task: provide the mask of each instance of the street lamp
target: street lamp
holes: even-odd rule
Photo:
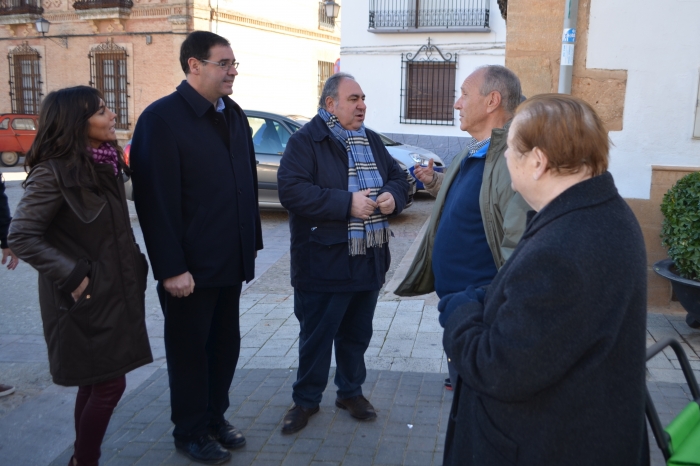
[[[338,17],[340,9],[340,4],[337,3],[333,0],[325,0],[324,4],[327,17],[335,19]]]
[[[37,31],[42,34],[42,37],[46,37],[46,32],[48,34],[51,22],[42,17],[35,21],[35,27]],[[48,37],[51,41],[59,45],[64,48],[67,48],[67,37],[60,37],[56,39],[52,38],[53,37]]]
[[[42,17],[37,20],[36,19],[35,25],[37,32],[38,32],[42,34],[42,36],[46,36],[44,35],[49,32],[50,24],[50,22]]]

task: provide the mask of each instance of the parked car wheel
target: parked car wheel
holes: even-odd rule
[[[10,151],[4,151],[0,156],[0,160],[4,166],[11,167],[17,165],[19,158],[19,153]]]

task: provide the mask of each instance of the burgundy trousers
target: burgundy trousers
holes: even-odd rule
[[[75,409],[75,420],[76,440],[74,446],[74,457],[79,466],[98,466],[101,450],[101,445],[113,411],[121,398],[126,387],[126,379],[124,375],[113,379],[92,385],[80,386],[77,395]]]

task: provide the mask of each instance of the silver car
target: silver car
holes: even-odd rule
[[[281,209],[282,205],[279,200],[277,188],[277,173],[281,157],[288,141],[292,134],[302,127],[309,119],[294,115],[286,116],[260,111],[244,110],[251,128],[257,163],[257,170],[259,194],[259,207],[264,208]],[[382,135],[380,135],[389,152],[399,164],[402,169],[406,172],[409,183],[409,190],[407,194],[409,201],[406,207],[410,206],[417,188],[415,179],[402,159],[405,154],[402,153],[400,158],[393,154],[391,148],[391,143],[399,145]]]
[[[279,200],[277,186],[277,173],[281,158],[289,138],[309,120],[303,117],[296,116],[288,117],[266,112],[245,110],[251,128],[257,165],[259,204],[260,208],[277,209],[284,209]],[[408,201],[406,208],[412,204],[413,196],[417,190],[416,181],[412,174],[413,164],[409,165],[411,170],[402,159],[406,159],[408,152],[401,150],[395,154],[395,147],[400,145],[382,135],[380,135],[387,149],[406,173],[409,182]],[[129,178],[124,185],[128,200],[133,200],[131,182]],[[129,163],[131,140],[124,147],[125,161]],[[436,159],[436,166],[441,166],[442,162],[435,154],[429,156]],[[414,148],[420,151],[423,149]]]

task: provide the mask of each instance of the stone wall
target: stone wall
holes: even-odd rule
[[[564,14],[564,2],[560,0],[509,0],[508,5],[508,14],[506,50],[506,66],[517,74],[521,79],[524,95],[529,96],[545,93],[557,92],[559,79],[561,45]],[[601,116],[610,131],[621,131],[627,80],[627,70],[617,70],[588,69],[586,63],[591,0],[580,0],[579,7],[572,87],[572,94],[582,98],[591,104]]]
[[[560,0],[508,0],[507,20],[506,66],[513,70],[521,79],[524,94],[530,96],[542,93],[557,92],[560,66],[561,40],[564,11],[564,2]],[[577,33],[572,84],[572,94],[589,102],[601,116],[609,131],[622,131],[623,119],[627,86],[627,70],[587,69],[587,61],[591,0],[580,0],[577,24]],[[651,306],[667,306],[671,298],[671,290],[669,282],[655,274],[652,267],[655,262],[667,257],[666,250],[662,247],[660,237],[662,217],[660,206],[663,196],[676,181],[686,174],[699,169],[684,167],[653,165],[649,199],[626,199],[641,225],[647,251],[648,277],[648,299]]]
[[[660,207],[664,195],[680,178],[692,172],[698,171],[698,167],[678,167],[652,166],[652,175],[651,194],[650,199],[626,199],[636,216],[641,226],[647,251],[648,279],[648,300],[650,306],[663,306],[668,304],[672,296],[670,282],[656,274],[653,270],[653,264],[658,261],[667,258],[667,250],[662,246],[660,237],[663,218]]]

